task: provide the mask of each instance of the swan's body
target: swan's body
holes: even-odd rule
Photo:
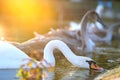
[[[30,57],[25,54],[25,53],[14,46],[4,41],[0,41],[0,69],[3,68],[19,68],[21,64],[22,66],[23,62],[23,59],[30,59]]]
[[[74,65],[78,67],[85,68],[89,69],[93,67],[91,66],[96,66],[92,68],[95,69],[103,69],[99,67],[93,62],[94,61],[90,58],[81,56],[76,56],[69,48],[65,43],[59,40],[53,40],[49,42],[48,43],[45,47],[44,51],[44,55],[43,59],[45,59],[40,62],[44,65],[44,66],[49,68],[50,67],[55,67],[55,59],[53,54],[53,50],[56,48],[62,52],[63,54],[67,59],[69,61]],[[30,57],[28,56],[23,52],[14,46],[6,42],[2,41],[0,41],[0,67],[1,69],[6,68],[10,68],[8,69],[15,68],[19,68],[22,63],[23,59],[30,59]],[[39,61],[38,64],[40,63]]]

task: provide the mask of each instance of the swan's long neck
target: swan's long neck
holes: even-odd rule
[[[95,46],[94,42],[90,39],[87,33],[87,24],[89,20],[88,19],[86,14],[81,21],[81,30],[82,44],[82,49],[83,51],[86,47],[87,51],[89,48],[89,51],[93,51],[93,47]]]
[[[64,42],[57,40],[52,40],[54,41],[50,41],[45,47],[44,52],[44,60],[47,60],[45,61],[51,65],[51,66],[55,66],[55,59],[53,53],[53,51],[56,47],[56,49],[60,50],[67,59],[69,61],[73,64],[74,64],[74,60],[78,58],[77,57],[70,49]],[[43,63],[46,67],[49,67],[47,64]]]

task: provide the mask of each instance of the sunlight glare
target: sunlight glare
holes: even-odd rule
[[[4,25],[0,24],[0,40],[4,40],[4,31],[3,26]]]
[[[52,20],[54,17],[54,13],[53,8],[50,1],[46,0],[4,0],[3,3],[3,8],[2,6],[3,13],[6,17],[7,15],[7,22],[11,23],[8,25],[11,26],[12,24],[12,27],[18,27],[22,30],[26,31],[30,31],[29,30],[33,32],[32,30],[37,29],[41,30],[42,31],[47,29],[51,27],[52,26],[48,27],[48,25],[50,25],[51,18]]]

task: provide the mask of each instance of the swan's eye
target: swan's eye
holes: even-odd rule
[[[91,60],[89,62],[87,59],[86,63],[87,61],[89,65],[94,64],[96,64],[96,62]]]

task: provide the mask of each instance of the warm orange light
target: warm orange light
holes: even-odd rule
[[[3,7],[2,11],[4,14],[9,25],[10,26],[14,27],[18,27],[20,29],[27,31],[31,30],[38,29],[39,26],[39,30],[43,31],[42,32],[48,28],[52,27],[51,26],[47,27],[46,26],[46,25],[48,26],[49,23],[54,16],[52,8],[52,4],[51,6],[50,1],[46,0],[3,0],[2,5],[3,5],[2,9]]]
[[[8,0],[8,3],[7,1],[10,11],[11,9],[10,13],[11,11],[11,14],[15,15],[17,18],[24,21],[25,20],[26,21],[27,20],[28,21],[32,19],[37,18],[35,17],[39,15],[35,15],[38,13],[37,9],[38,11],[38,6],[36,5],[38,5],[36,1],[37,0]]]
[[[0,24],[0,40],[4,40],[4,31],[3,26],[4,25]]]

